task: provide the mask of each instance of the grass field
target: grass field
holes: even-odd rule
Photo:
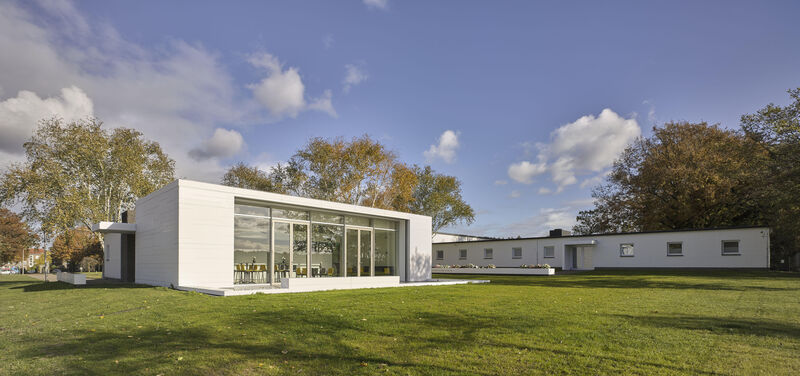
[[[59,283],[44,283],[21,276],[0,276],[0,374],[237,374],[473,374],[477,375],[558,374],[800,374],[800,279],[797,274],[762,272],[691,272],[617,271],[537,277],[495,276],[489,284],[359,290],[220,298],[159,288],[118,284],[73,287]]]

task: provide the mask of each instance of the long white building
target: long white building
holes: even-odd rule
[[[434,265],[463,265],[472,264],[482,266],[494,265],[498,267],[518,267],[523,264],[545,264],[566,270],[591,270],[597,268],[769,268],[769,227],[748,227],[739,228],[627,233],[591,235],[562,235],[561,230],[551,231],[551,236],[543,237],[438,242],[433,244],[432,255]]]
[[[244,291],[282,289],[301,291],[342,288],[395,286],[402,282],[425,281],[431,278],[431,218],[425,216],[185,180],[178,180],[137,201],[135,207],[135,223],[97,223],[94,230],[105,234],[105,258],[104,277],[151,285],[167,286],[223,295]]]

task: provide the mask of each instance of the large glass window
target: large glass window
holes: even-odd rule
[[[346,275],[350,277],[354,276],[358,276],[358,272],[359,268],[358,263],[358,253],[359,249],[358,245],[359,231],[356,229],[347,229],[346,234]]]
[[[334,277],[343,276],[342,264],[344,263],[342,250],[343,242],[343,226],[316,224],[312,224],[312,276],[317,277]]]
[[[292,224],[293,228],[293,236],[292,241],[293,252],[292,257],[293,267],[295,272],[294,276],[299,277],[306,277],[310,272],[307,261],[308,251],[308,225],[294,223],[296,224]]]
[[[274,269],[275,277],[273,281],[280,282],[282,278],[288,278],[293,270],[291,262],[291,224],[283,222],[274,222]]]
[[[396,275],[397,262],[396,233],[395,231],[380,230],[376,229],[375,232],[375,250],[374,254],[375,258],[375,276],[381,275],[383,276],[392,275]]]
[[[234,220],[234,284],[251,283],[268,283],[268,266],[270,262],[270,218],[241,215],[235,215]]]
[[[372,248],[371,239],[371,231],[360,230],[360,250],[361,276],[371,276],[371,268],[372,264],[371,261],[372,257],[371,252]]]
[[[309,218],[307,211],[284,209],[272,208],[272,218],[290,219],[299,220],[303,220],[307,221]]]
[[[369,227],[370,225],[370,219],[365,217],[346,216],[345,219],[345,223],[348,225],[358,226]]]

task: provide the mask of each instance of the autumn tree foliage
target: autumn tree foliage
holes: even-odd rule
[[[229,168],[221,182],[227,185],[372,207],[404,211],[427,215],[434,217],[434,232],[445,226],[463,222],[470,223],[475,219],[473,209],[465,203],[461,195],[461,184],[455,177],[438,174],[429,167],[409,166],[399,161],[396,154],[378,142],[365,135],[351,140],[313,138],[284,164],[279,164],[266,171],[241,163]]]
[[[147,140],[137,130],[122,128],[106,129],[98,119],[89,119],[66,123],[58,117],[42,121],[31,139],[24,144],[27,161],[11,165],[0,177],[0,204],[19,204],[22,208],[22,216],[29,222],[38,224],[42,232],[51,235],[67,231],[79,225],[88,230],[93,223],[104,221],[119,222],[122,212],[133,207],[135,200],[156,190],[174,180],[174,161],[163,152],[158,143]]]
[[[99,240],[94,236],[92,232],[83,227],[77,227],[60,233],[53,241],[51,257],[55,265],[66,265],[70,271],[75,271],[82,264],[96,265],[102,260],[103,254],[103,249]],[[93,259],[90,261],[84,259],[86,259]]]
[[[21,256],[23,251],[28,249],[34,246],[38,238],[26,223],[22,221],[21,217],[12,211],[5,208],[0,208],[0,262],[5,263],[5,262],[14,261]]]

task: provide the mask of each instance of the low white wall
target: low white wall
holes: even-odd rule
[[[583,248],[592,254],[585,259],[595,268],[769,268],[769,228],[763,227],[752,228],[644,233],[609,235],[530,238],[522,239],[441,243],[433,244],[432,253],[433,263],[447,265],[458,264],[462,265],[470,263],[481,266],[493,264],[499,267],[518,267],[523,264],[548,264],[554,267],[563,267],[566,246],[596,242],[595,246]],[[722,240],[739,240],[739,255],[723,255],[721,250]],[[683,256],[667,256],[667,242],[683,242]],[[624,243],[634,243],[634,257],[620,257],[620,246]],[[552,258],[544,257],[544,246],[554,246],[554,254]],[[522,248],[522,257],[518,259],[512,258],[512,249],[517,247]],[[490,259],[483,258],[485,248],[491,248],[494,256]],[[459,258],[459,249],[467,249],[467,259]],[[436,259],[438,249],[444,251],[444,259]]]
[[[431,273],[450,274],[467,274],[490,275],[555,275],[555,269],[551,268],[470,268],[433,268]]]
[[[86,274],[76,274],[65,272],[57,271],[57,280],[61,282],[69,283],[75,285],[86,285]]]
[[[347,277],[325,278],[284,278],[281,282],[281,287],[295,292],[304,291],[318,291],[343,289],[366,288],[396,287],[400,285],[400,276],[376,276],[374,277]]]

